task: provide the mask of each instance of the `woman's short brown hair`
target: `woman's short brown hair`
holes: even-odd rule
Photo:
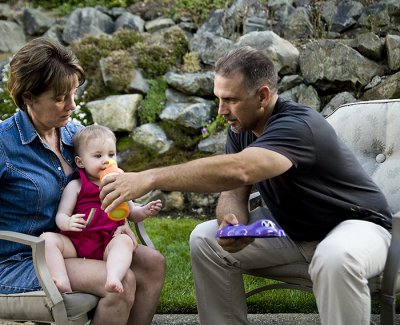
[[[7,86],[11,96],[16,104],[20,109],[25,110],[24,96],[29,95],[38,96],[44,92],[50,90],[54,90],[56,96],[68,94],[72,89],[76,87],[76,79],[80,86],[85,80],[84,72],[77,58],[73,52],[55,40],[45,37],[40,37],[32,40],[27,43],[15,54],[10,63],[9,77]]]

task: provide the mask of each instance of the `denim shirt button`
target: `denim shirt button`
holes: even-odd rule
[[[60,166],[56,168],[59,170],[60,172],[62,168]]]

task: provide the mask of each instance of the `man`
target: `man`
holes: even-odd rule
[[[215,68],[214,92],[219,100],[219,113],[225,117],[229,125],[225,155],[199,159],[184,164],[115,176],[102,189],[103,206],[108,211],[123,201],[139,197],[154,189],[173,191],[221,192],[216,210],[217,220],[208,221],[197,226],[191,234],[190,245],[199,316],[202,324],[248,324],[242,274],[249,270],[299,262],[308,263],[322,325],[369,324],[370,312],[370,298],[367,279],[383,271],[390,239],[391,217],[386,200],[377,186],[364,171],[353,154],[338,138],[332,127],[314,109],[278,98],[277,89],[277,74],[271,61],[261,52],[249,47],[243,47],[231,51],[217,62]],[[287,237],[252,240],[248,238],[215,239],[216,230],[228,224],[251,223],[246,206],[252,184],[259,190],[273,217],[286,232]]]

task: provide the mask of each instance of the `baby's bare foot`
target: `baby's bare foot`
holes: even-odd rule
[[[107,281],[105,285],[105,290],[109,292],[123,293],[124,289],[123,288],[122,282],[117,279],[107,279]]]

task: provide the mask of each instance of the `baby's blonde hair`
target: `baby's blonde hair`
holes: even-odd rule
[[[87,143],[87,141],[94,139],[98,139],[111,138],[116,144],[116,137],[114,133],[108,128],[104,126],[100,125],[96,125],[92,124],[94,125],[87,126],[79,130],[74,136],[73,140],[75,155],[80,155],[80,151],[83,145]]]

